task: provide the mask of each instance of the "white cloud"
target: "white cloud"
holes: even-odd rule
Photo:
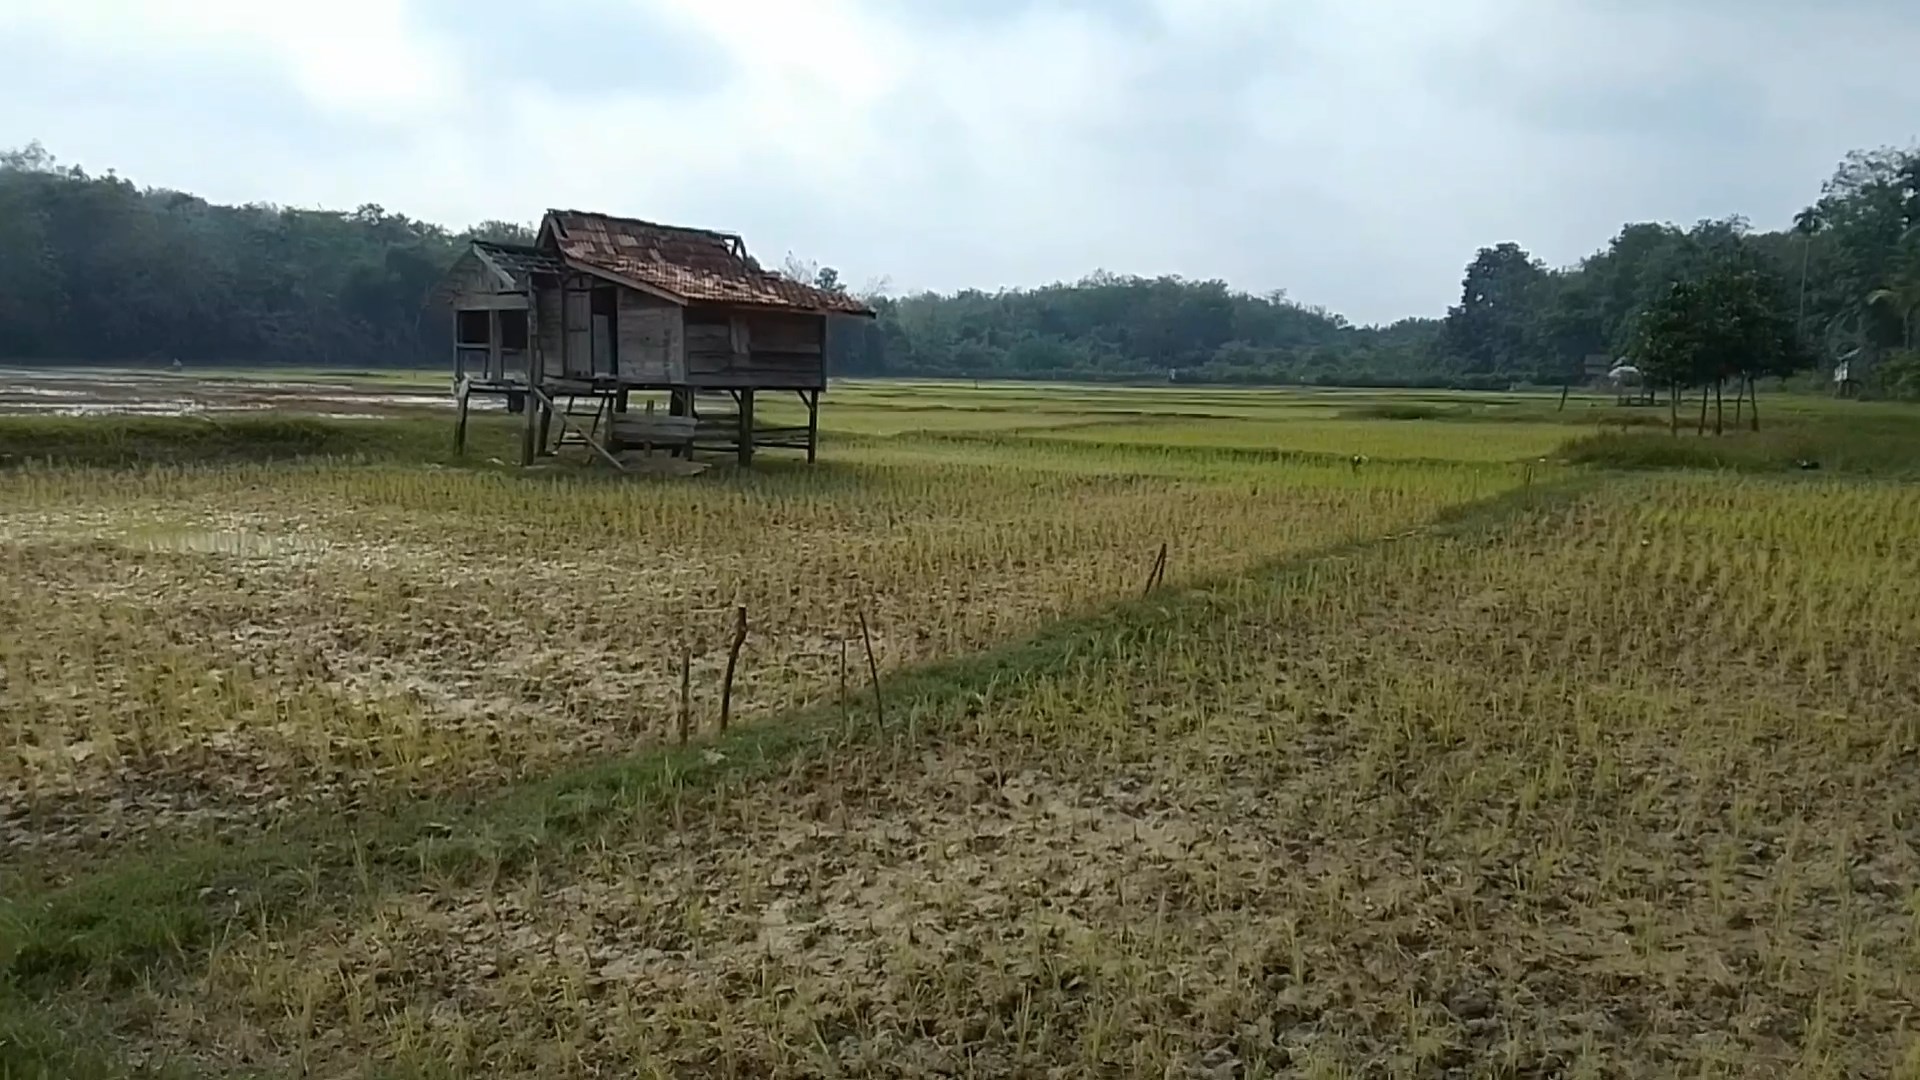
[[[838,265],[853,281],[884,274],[903,286],[1032,284],[1094,269],[1222,277],[1249,289],[1281,288],[1367,320],[1441,309],[1476,246],[1513,238],[1562,263],[1600,246],[1624,220],[1745,212],[1763,225],[1785,222],[1847,148],[1910,138],[1920,103],[1904,59],[1920,53],[1920,16],[1895,3],[1768,4],[1489,0],[1294,0],[962,0],[929,4],[855,0],[600,0],[632,15],[619,27],[577,4],[464,0],[447,16],[483,35],[512,11],[550,28],[479,59],[421,6],[435,1],[298,3],[73,1],[0,7],[0,33],[44,59],[0,72],[0,145],[39,137],[60,156],[220,198],[353,206],[363,200],[457,225],[488,217],[531,218],[547,205],[573,205],[735,229],[769,262],[790,251]],[[674,44],[689,39],[711,47],[696,59]]]
[[[379,0],[332,0],[324,7],[258,0],[182,0],[163,4],[132,0],[64,0],[60,2],[10,5],[0,13],[0,27],[43,36],[97,58],[102,77],[110,78],[116,60],[164,56],[185,66],[203,58],[239,54],[275,66],[318,108],[373,123],[414,123],[439,115],[454,104],[462,82],[457,62],[409,23],[404,6]]]

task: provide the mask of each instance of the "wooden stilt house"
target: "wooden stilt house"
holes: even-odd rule
[[[858,300],[762,269],[735,235],[578,211],[550,210],[531,247],[475,241],[448,273],[439,295],[453,310],[457,414],[456,443],[462,447],[472,395],[502,395],[524,412],[522,464],[569,442],[583,444],[619,468],[622,449],[731,450],[746,465],[757,447],[799,449],[815,460],[829,319],[873,314]],[[773,427],[755,422],[756,394],[795,393],[806,408],[806,426]]]

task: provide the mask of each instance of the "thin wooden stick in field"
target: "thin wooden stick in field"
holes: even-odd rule
[[[677,720],[677,740],[679,745],[685,746],[689,740],[690,728],[690,666],[691,652],[689,647],[683,646],[680,673],[680,693]]]
[[[844,636],[839,639],[839,700],[843,722],[850,720],[850,713],[848,683],[847,640]]]
[[[724,677],[719,729],[723,733],[729,730],[732,688],[738,657],[746,639],[748,629],[747,610],[745,604],[736,608],[736,618],[733,636],[730,642],[728,657]]]
[[[884,705],[878,675],[876,660],[868,623],[864,611],[858,612],[858,617],[870,673],[875,704],[877,720],[884,725]]]
[[[1166,542],[1163,541],[1153,562],[1142,595],[1144,597],[1150,594],[1160,581],[1164,573],[1168,550]]]

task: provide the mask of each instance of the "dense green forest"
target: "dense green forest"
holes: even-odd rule
[[[1914,336],[1920,316],[1920,150],[1888,148],[1851,154],[1787,232],[1755,231],[1737,217],[1691,225],[1632,223],[1576,267],[1550,268],[1513,242],[1483,248],[1467,264],[1460,299],[1444,316],[1366,328],[1281,294],[1251,295],[1220,282],[1094,274],[1078,282],[1027,289],[872,297],[879,319],[838,328],[832,362],[840,374],[1461,386],[1560,383],[1590,354],[1625,355],[1641,318],[1679,283],[1734,268],[1792,324],[1805,346],[1794,355],[1823,366],[1849,356],[1873,386],[1890,393],[1920,393]],[[445,316],[424,302],[466,238],[527,239],[527,225],[489,221],[459,233],[369,204],[347,212],[215,204],[62,165],[37,145],[0,155],[0,360],[436,366],[445,358]]]

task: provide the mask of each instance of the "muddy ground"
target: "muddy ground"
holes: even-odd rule
[[[282,411],[334,417],[378,417],[429,409],[452,408],[451,384],[384,376],[374,379],[343,372],[337,377],[295,372],[283,378],[265,378],[251,373],[87,368],[0,368],[0,414],[71,416],[111,414],[156,415]],[[478,398],[475,408],[502,408],[502,401]]]

